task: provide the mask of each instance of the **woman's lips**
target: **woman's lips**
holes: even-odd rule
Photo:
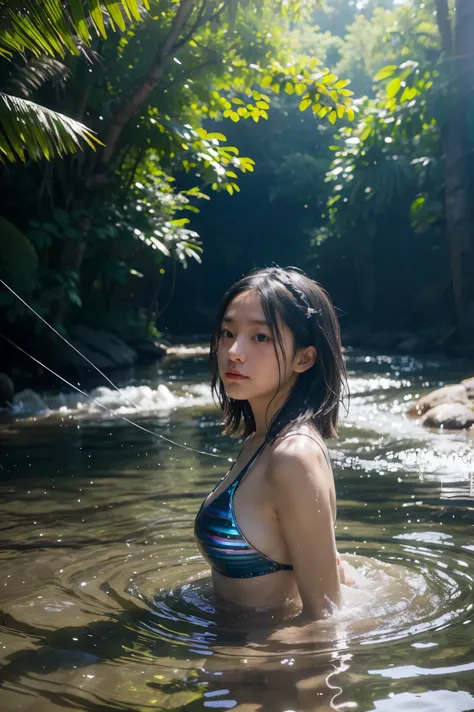
[[[228,380],[245,380],[249,377],[243,376],[243,375],[230,372],[226,372],[226,374],[225,375]]]

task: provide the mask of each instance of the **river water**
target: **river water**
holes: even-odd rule
[[[92,395],[111,410],[110,414],[78,394],[45,393],[42,402],[18,404],[18,421],[0,429],[1,529],[0,710],[33,712],[182,710],[194,712],[206,709],[271,712],[327,710],[462,712],[474,709],[474,433],[431,432],[405,416],[412,399],[434,388],[474,374],[467,363],[424,358],[347,353],[351,397],[349,412],[344,414],[339,438],[329,443],[338,494],[337,548],[357,572],[358,586],[344,591],[344,607],[309,634],[290,625],[276,629],[264,614],[235,613],[215,606],[209,584],[209,571],[193,541],[193,521],[201,501],[227,469],[239,443],[220,436],[219,416],[210,399],[205,356],[172,358],[118,379],[120,394],[101,385]],[[182,450],[121,420],[120,415],[204,453]]]

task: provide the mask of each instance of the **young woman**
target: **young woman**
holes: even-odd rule
[[[225,433],[243,435],[246,439],[234,465],[204,501],[195,520],[195,535],[199,549],[212,567],[212,579],[216,595],[231,603],[251,609],[282,609],[292,602],[300,607],[303,619],[318,620],[340,603],[340,583],[351,583],[338,556],[335,539],[336,500],[333,474],[324,440],[337,434],[338,414],[346,379],[338,322],[332,303],[322,287],[295,268],[268,268],[252,272],[231,287],[222,300],[211,342],[212,389],[223,410]]]

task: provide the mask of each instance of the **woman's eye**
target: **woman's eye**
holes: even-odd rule
[[[232,338],[232,336],[231,332],[227,329],[222,329],[220,333],[221,338]]]
[[[270,337],[263,333],[260,333],[255,335],[255,340],[256,340],[261,343],[265,342],[270,340]]]

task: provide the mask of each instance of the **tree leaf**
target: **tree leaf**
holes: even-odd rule
[[[5,157],[12,162],[19,159],[25,160],[25,153],[35,160],[43,158],[49,159],[53,157],[75,152],[83,148],[84,142],[95,150],[97,144],[102,145],[93,132],[84,125],[68,117],[28,100],[0,92],[0,127],[3,131],[0,135],[0,148]]]
[[[303,98],[299,105],[299,107],[300,111],[304,111],[311,105],[312,101],[310,97],[306,97],[304,98]]]
[[[106,39],[104,13],[109,14],[111,28],[125,29],[125,23],[122,12],[124,12],[128,20],[140,21],[142,16],[139,10],[139,0],[42,0],[3,0],[0,7],[0,54],[7,55],[13,52],[25,53],[29,51],[38,57],[43,54],[51,56],[64,56],[67,51],[79,55],[77,37],[87,45],[91,45],[90,25],[94,27]],[[148,9],[149,5],[148,0],[143,0],[141,4]]]
[[[190,223],[190,222],[189,218],[179,218],[181,219],[176,219],[171,221],[171,224],[175,227],[183,227],[188,224]]]
[[[328,85],[338,79],[337,75],[330,73],[322,77],[320,81],[324,85]]]
[[[377,72],[374,78],[374,81],[379,81],[387,78],[393,75],[394,72],[398,69],[398,65],[387,65]]]
[[[334,89],[337,90],[341,89],[350,84],[351,83],[350,80],[346,80],[338,80],[333,86]]]
[[[401,87],[401,81],[400,77],[396,77],[388,83],[386,90],[387,99],[391,99],[395,97],[399,91]]]

